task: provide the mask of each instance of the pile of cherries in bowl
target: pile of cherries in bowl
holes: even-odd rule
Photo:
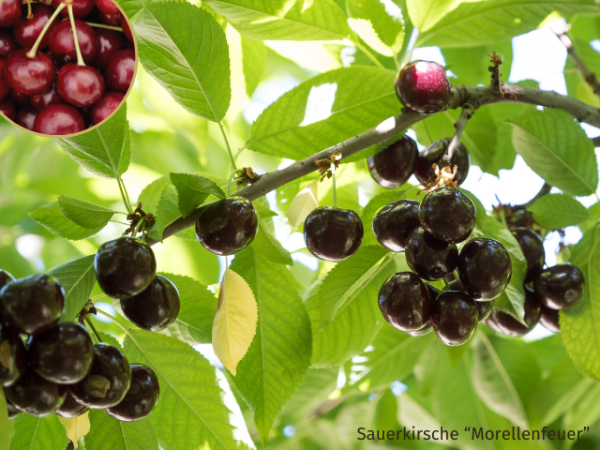
[[[135,48],[130,26],[113,0],[43,0],[36,2],[13,0],[3,0],[0,4],[0,110],[8,119],[29,130],[47,135],[64,135],[76,133],[98,124],[107,118],[123,101],[133,79],[136,62]],[[77,41],[73,32],[73,23],[76,30]]]

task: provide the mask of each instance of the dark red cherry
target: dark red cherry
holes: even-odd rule
[[[106,412],[109,416],[121,421],[128,422],[139,420],[149,416],[154,409],[158,401],[160,393],[160,388],[158,379],[155,373],[150,367],[140,364],[131,364],[131,386],[123,400],[117,405],[106,409]]]
[[[102,13],[107,14],[121,14],[121,12],[117,5],[114,1],[110,0],[94,0],[94,2],[96,6]]]
[[[98,47],[98,51],[92,65],[99,70],[104,70],[114,55],[125,47],[124,43],[123,34],[115,30],[103,29],[100,28],[95,31],[96,33],[99,45]]]
[[[117,405],[123,400],[130,387],[132,377],[130,365],[119,348],[102,343],[94,345],[94,358],[92,367],[90,372],[85,379],[76,384],[69,387],[71,393],[77,402],[92,409],[103,409]]]
[[[33,130],[35,120],[39,112],[34,108],[28,105],[23,105],[19,110],[17,116],[16,122],[24,128],[29,130]]]
[[[236,253],[249,245],[254,239],[258,231],[258,219],[255,209],[250,201],[242,197],[235,196],[213,202],[202,207],[195,225],[196,237],[203,247],[216,254],[224,256]]]
[[[55,27],[50,36],[49,44],[51,52],[55,56],[67,55],[72,60],[76,62],[77,58],[72,28],[69,20],[65,20]],[[95,57],[98,51],[98,40],[94,31],[88,24],[80,20],[76,19],[75,24],[77,32],[78,41],[83,58],[86,64],[91,64]]]
[[[439,169],[443,168],[446,164],[442,161],[452,138],[446,138],[431,144],[418,155],[415,165],[414,173],[419,182],[423,185],[430,183],[436,179],[436,172],[432,165],[437,164]],[[461,142],[454,153],[450,164],[452,171],[455,165],[457,169],[454,180],[459,186],[464,182],[468,175],[470,164],[469,152]]]
[[[125,36],[130,42],[134,42],[133,36],[130,25],[127,19],[123,16],[121,22],[122,29]]]
[[[85,123],[83,118],[79,112],[72,106],[64,104],[53,104],[41,111],[36,118],[34,125],[34,131],[46,135],[64,135],[76,133],[85,129]]]
[[[2,100],[6,98],[12,90],[10,86],[6,80],[4,73],[5,65],[5,60],[2,58],[0,58],[0,100]]]
[[[64,402],[60,408],[56,410],[56,414],[62,417],[69,418],[74,418],[79,416],[83,414],[89,410],[89,408],[77,402],[70,392],[71,391],[67,390],[67,394]]]
[[[407,182],[413,172],[418,152],[416,143],[409,136],[404,136],[399,140],[391,144],[373,156],[367,157],[367,162],[372,178],[384,188],[393,189],[397,188]]]
[[[30,97],[24,94],[19,93],[13,89],[12,88],[9,94],[9,98],[16,104],[24,104],[28,103]],[[1,72],[4,69],[0,69]]]
[[[33,95],[29,98],[29,102],[36,110],[41,111],[53,104],[64,103],[58,92],[56,88],[56,84],[54,82],[47,90],[40,94]]]
[[[0,57],[5,58],[5,59],[11,54],[19,48],[19,46],[15,40],[13,34],[9,30],[5,29],[0,29]]]
[[[405,250],[407,241],[410,234],[416,227],[420,226],[420,221],[418,215],[419,203],[412,200],[401,200],[387,205],[381,208],[376,214],[373,220],[373,232],[379,243],[390,251],[400,252]]]
[[[5,115],[8,119],[14,122],[16,119],[17,113],[16,108],[14,104],[11,100],[7,99],[0,101],[0,112]]]
[[[73,0],[72,4],[73,14],[74,18],[80,19],[86,16],[91,13],[95,6],[93,0]],[[56,9],[62,2],[62,0],[52,0],[52,6]],[[60,14],[64,16],[68,16],[68,9],[64,7]]]
[[[104,92],[104,79],[97,70],[89,66],[81,66],[74,64],[67,64],[60,69],[56,83],[57,89],[60,95],[66,102],[78,107],[83,107],[90,106],[98,101]]]
[[[119,106],[122,102],[124,98],[124,94],[120,93],[113,92],[109,92],[104,94],[97,103],[93,105],[90,111],[91,120],[93,124],[98,124],[110,116]]]
[[[364,233],[362,223],[357,213],[351,210],[334,207],[318,207],[309,214],[304,224],[304,240],[309,251],[318,259],[337,262],[347,259],[355,253],[361,245]]]
[[[378,300],[379,306],[383,316],[388,323],[394,327],[403,331],[416,331],[425,327],[430,318],[431,302],[429,291],[424,283],[420,280],[419,276],[411,272],[401,272],[393,275],[386,280],[379,291]]]
[[[53,62],[46,54],[38,51],[34,59],[27,56],[28,49],[20,49],[11,54],[6,60],[5,71],[6,80],[13,89],[22,94],[29,95],[39,94],[47,90],[51,85],[55,77],[55,70]]]
[[[141,328],[146,330],[155,332],[163,329],[175,321],[180,309],[180,301],[179,294],[174,284],[166,278],[160,275],[156,275],[154,279],[146,289],[137,295],[120,300],[121,307],[124,315],[126,318]]]
[[[0,312],[9,327],[17,332],[30,335],[36,335],[52,328],[57,325],[62,313],[64,305],[64,291],[56,279],[48,275],[35,275],[11,282],[4,286],[0,292]]]
[[[509,229],[520,227],[530,228],[535,222],[533,218],[533,214],[531,212],[524,209],[518,209],[510,215],[506,215],[506,221]]]
[[[147,288],[154,279],[156,271],[156,260],[151,247],[141,240],[133,237],[124,236],[112,241],[107,242],[100,247],[95,257],[94,266],[96,277],[100,288],[109,296],[115,298],[126,298],[138,294]]]
[[[540,304],[533,290],[525,286],[524,318],[525,324],[521,323],[511,315],[495,308],[492,310],[487,322],[496,331],[502,334],[513,337],[519,337],[523,336],[532,330],[537,324],[540,318]]]
[[[585,284],[583,274],[577,267],[570,264],[560,264],[543,270],[535,279],[535,290],[541,303],[548,308],[558,310],[564,309],[574,305],[582,298]]]
[[[52,329],[33,337],[29,346],[29,362],[31,368],[44,378],[55,383],[64,384],[72,384],[81,381],[88,373],[92,365],[93,351],[93,343],[86,329],[80,324],[73,322],[65,322]]]
[[[27,351],[18,333],[5,326],[0,325],[0,386],[9,386],[18,380],[18,378],[24,374],[28,366]]]
[[[135,70],[135,51],[132,49],[126,49],[118,52],[112,57],[105,71],[106,82],[110,89],[119,92],[127,92],[132,81]]]
[[[3,0],[0,4],[0,27],[6,28],[11,27],[17,24],[21,18],[22,14],[21,5],[21,0]]]
[[[483,322],[484,321],[489,317],[494,305],[495,300],[490,300],[492,301],[478,301],[476,302],[479,312],[479,322]]]
[[[541,272],[545,263],[545,252],[542,239],[538,233],[531,229],[519,227],[512,229],[511,232],[519,244],[527,262],[527,271],[525,279],[525,283],[533,280],[537,274]]]
[[[414,337],[418,337],[426,335],[433,331],[433,326],[430,318],[426,325],[418,330],[412,331],[407,331],[406,333]],[[432,285],[428,283],[424,283],[428,290],[430,298],[430,303],[431,305],[435,302],[441,291]]]
[[[10,420],[18,416],[18,415],[22,413],[7,399],[6,400],[7,407],[8,413],[8,419]]]
[[[54,11],[53,8],[42,3],[32,4],[32,17],[26,17],[13,27],[13,33],[16,40],[21,47],[28,48],[32,48],[41,32],[49,21]],[[48,46],[51,31],[57,24],[56,18],[44,35],[38,48],[41,50]]]
[[[460,243],[467,239],[473,230],[475,226],[476,217],[474,204],[466,195],[456,189],[445,187],[446,188],[437,189],[427,194],[424,199],[419,210],[419,218],[424,229],[435,238],[445,242],[454,243]]]
[[[543,305],[541,305],[541,310],[539,322],[546,328],[554,333],[558,333],[561,331],[559,321],[559,310],[550,309]]]
[[[450,84],[447,78],[445,68],[434,62],[424,61],[417,60],[404,65],[399,72],[395,80],[395,86],[397,95],[400,100],[405,106],[418,112],[427,114],[439,112],[446,107],[450,97]]]
[[[8,272],[1,269],[0,270],[0,290],[7,284],[10,282],[15,280],[15,278]]]
[[[122,19],[122,15],[120,12],[115,14],[106,14],[99,10],[97,10],[99,16],[102,22],[112,26],[120,26],[121,24]]]
[[[456,268],[459,254],[456,245],[438,240],[424,231],[423,227],[419,226],[410,235],[406,247],[405,253],[408,266],[422,278],[430,281],[442,279]]]
[[[63,403],[67,392],[66,387],[48,381],[36,374],[32,369],[28,369],[22,377],[15,383],[4,390],[7,398],[16,408],[33,416],[38,417],[44,417],[49,415],[56,411]]]
[[[465,293],[456,291],[449,291],[441,293],[432,308],[432,316],[433,327],[439,339],[445,344],[449,346],[458,346],[463,344],[469,340],[476,329],[479,318],[478,308],[475,301]]]
[[[500,242],[489,238],[476,238],[466,243],[459,254],[458,263],[458,273],[466,292],[473,298],[480,301],[491,300],[497,297],[505,290],[509,283],[512,275],[512,265],[508,251]]]

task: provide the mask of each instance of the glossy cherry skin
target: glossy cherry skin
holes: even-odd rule
[[[32,4],[32,17],[30,18],[25,17],[13,27],[13,32],[15,39],[21,47],[28,48],[32,48],[45,25],[47,24],[54,11],[53,8],[42,3]],[[49,29],[43,36],[39,49],[43,49],[48,46],[51,32],[56,25],[56,20],[54,20]]]
[[[125,299],[121,299],[120,302],[123,313],[126,318],[141,328],[146,330],[155,332],[163,329],[175,321],[180,309],[180,301],[179,294],[174,284],[164,276],[156,275],[154,279],[148,287],[140,293],[134,296]]]
[[[4,74],[5,64],[5,60],[2,58],[0,58],[0,100],[2,100],[6,98],[12,90],[10,86],[6,80],[6,78]]]
[[[465,293],[457,291],[449,291],[441,293],[432,308],[432,316],[433,327],[439,339],[445,344],[449,346],[458,346],[463,344],[469,340],[476,329],[479,318],[479,312],[475,301]]]
[[[458,265],[458,273],[466,291],[473,299],[481,301],[491,300],[497,297],[505,290],[509,283],[512,275],[512,265],[508,251],[500,242],[489,238],[476,238],[466,243],[459,254]]]
[[[224,256],[236,253],[249,245],[254,239],[258,231],[258,217],[252,203],[244,197],[234,196],[211,203],[202,207],[195,225],[196,236],[202,246],[213,253]]]
[[[33,416],[38,417],[44,417],[49,415],[56,411],[64,402],[67,392],[66,387],[48,381],[36,374],[33,370],[29,369],[25,373],[17,382],[5,389],[5,393],[7,398],[16,408]]]
[[[64,305],[64,291],[56,279],[48,275],[35,275],[17,280],[4,286],[0,292],[0,312],[9,327],[17,332],[30,335],[35,335],[48,330],[57,325],[62,313]]]
[[[399,140],[391,144],[373,156],[367,157],[367,162],[372,178],[380,185],[385,188],[392,189],[397,188],[407,182],[413,172],[418,152],[416,143],[409,136],[404,136]]]
[[[47,90],[52,84],[55,78],[55,69],[52,60],[44,53],[38,51],[34,59],[27,56],[28,49],[20,49],[11,54],[6,60],[5,71],[6,80],[13,89],[22,94],[29,95],[39,94]]]
[[[67,64],[61,68],[58,75],[56,84],[59,94],[66,102],[78,107],[84,107],[89,106],[97,102],[102,96],[104,92],[104,79],[97,70],[89,66],[79,66],[75,64]]]
[[[86,16],[91,13],[95,6],[93,0],[73,0],[72,4],[73,14],[74,18],[80,19]],[[62,0],[52,0],[52,6],[56,9],[62,2]],[[64,16],[68,16],[68,9],[64,7],[60,14]]]
[[[53,104],[41,111],[36,118],[34,125],[34,131],[46,135],[66,135],[76,133],[85,129],[85,123],[81,114],[72,106],[65,104]]]
[[[109,416],[121,421],[128,422],[139,420],[149,416],[154,409],[159,399],[160,391],[159,381],[155,373],[150,367],[140,364],[131,364],[131,373],[132,377],[131,386],[123,400],[117,405],[106,409],[106,412]]]
[[[132,81],[135,70],[135,51],[132,49],[126,49],[118,52],[112,57],[106,69],[105,74],[106,82],[111,90],[121,92],[127,92]]]
[[[545,263],[545,252],[542,239],[538,233],[531,229],[519,227],[512,229],[511,232],[519,244],[527,262],[527,271],[525,281],[526,282],[532,281],[542,270]]]
[[[378,303],[383,316],[388,323],[399,330],[406,331],[414,331],[419,330],[425,327],[430,318],[431,308],[431,301],[429,291],[424,283],[420,280],[419,276],[411,272],[402,272],[394,274],[386,280],[379,291],[378,299]]]
[[[104,70],[114,55],[121,50],[125,48],[125,44],[122,33],[114,30],[102,29],[100,28],[95,31],[96,33],[99,45],[97,54],[92,64],[95,67],[99,70]]]
[[[124,94],[120,93],[113,92],[109,92],[104,94],[97,103],[93,105],[90,112],[91,120],[93,124],[98,124],[110,116],[120,105],[122,103],[124,98]]]
[[[433,325],[430,319],[423,327],[418,330],[412,331],[407,331],[406,333],[414,337],[418,337],[426,335],[433,331]],[[431,306],[436,300],[439,295],[440,295],[441,291],[432,285],[428,283],[424,283],[426,286],[429,293]]]
[[[512,316],[495,308],[492,311],[487,321],[491,328],[500,333],[512,337],[519,337],[523,336],[532,330],[537,324],[540,318],[540,304],[533,290],[525,286],[524,319],[526,326]]]
[[[509,229],[520,227],[530,228],[535,222],[533,218],[533,214],[531,212],[524,209],[519,209],[511,213],[512,215],[506,217],[506,221]]]
[[[333,207],[318,207],[309,214],[304,224],[304,239],[307,247],[311,254],[321,260],[337,262],[347,259],[357,251],[362,242],[364,231],[360,218],[355,211]]]
[[[12,88],[9,94],[9,98],[16,104],[26,104],[30,101],[29,100],[30,97],[24,94],[19,93],[13,89]]]
[[[12,281],[15,281],[15,278],[8,272],[1,269],[0,270],[0,290],[7,284]]]
[[[73,61],[77,60],[75,45],[73,37],[73,32],[69,20],[64,20],[54,28],[50,35],[49,45],[52,53],[55,56],[67,55]],[[91,64],[95,57],[98,51],[98,40],[93,29],[83,21],[76,19],[75,24],[77,31],[78,42],[85,64]]]
[[[541,311],[539,321],[543,326],[554,333],[558,333],[562,330],[560,328],[559,317],[559,311],[557,310],[551,309],[541,304]]]
[[[114,298],[126,298],[138,294],[147,288],[154,279],[156,271],[156,260],[151,247],[140,239],[124,236],[112,241],[107,242],[100,247],[95,257],[94,267],[98,284],[105,294]]]
[[[433,164],[437,164],[439,169],[443,168],[446,165],[443,160],[449,144],[452,138],[446,138],[431,144],[418,155],[415,165],[414,173],[419,182],[424,185],[433,181],[437,178]],[[470,164],[469,153],[464,145],[461,143],[454,153],[450,165],[452,169],[456,166],[457,170],[454,180],[459,186],[464,182],[468,175]]]
[[[92,365],[93,351],[93,343],[86,329],[80,324],[72,322],[59,323],[56,327],[32,338],[29,347],[29,366],[41,376],[49,381],[60,384],[73,384],[82,380],[88,373]]]
[[[424,199],[419,210],[419,218],[424,229],[435,238],[445,242],[454,243],[460,243],[467,239],[475,227],[476,217],[474,204],[465,194],[453,188],[444,187],[446,188],[437,189],[427,194]]]
[[[439,112],[446,107],[450,97],[450,84],[447,78],[444,68],[435,62],[423,61],[418,60],[404,65],[399,72],[395,80],[395,86],[396,92],[402,104],[415,111],[426,114]]]
[[[64,402],[60,408],[56,410],[56,414],[62,417],[69,418],[74,418],[79,416],[83,414],[89,410],[89,408],[77,402],[70,392],[71,391],[67,390],[67,394]]]
[[[92,409],[103,409],[117,405],[123,400],[130,387],[132,377],[130,365],[121,351],[117,348],[103,343],[99,343],[94,346],[94,358],[91,370],[87,377],[82,381],[69,387],[71,393],[77,402]]]
[[[115,14],[106,14],[99,10],[97,10],[98,15],[104,23],[114,26],[120,26],[122,21],[122,15],[120,12]]]
[[[558,310],[564,309],[574,305],[582,298],[584,290],[584,277],[582,272],[577,267],[570,264],[559,264],[544,270],[536,277],[534,282],[535,290],[541,303],[548,308]]]
[[[11,27],[15,25],[20,21],[22,14],[21,1],[17,0],[5,0],[0,3],[0,27],[6,28]]]
[[[409,235],[416,228],[421,225],[418,215],[419,203],[412,200],[401,200],[387,205],[381,208],[374,217],[372,226],[374,234],[380,244],[384,247],[391,251],[397,252],[401,252],[405,250]]]
[[[0,362],[0,386],[9,386],[15,382],[24,374],[28,367],[27,351],[17,332],[11,330],[6,326],[0,325],[0,355],[2,355]]]
[[[127,19],[123,16],[121,22],[122,29],[125,36],[130,42],[134,42],[133,36],[130,25]]]
[[[0,101],[0,112],[1,112],[10,120],[14,122],[16,119],[17,113],[16,108],[14,104],[11,100],[7,99]]]
[[[489,317],[494,305],[495,300],[490,300],[492,301],[477,301],[476,303],[478,308],[479,314],[479,322],[483,322],[484,321]]]
[[[121,12],[115,2],[111,0],[94,0],[94,2],[96,6],[102,13],[107,14],[121,14]]]
[[[407,265],[422,278],[431,281],[442,279],[456,268],[459,254],[456,245],[438,240],[424,231],[423,227],[419,226],[410,234],[405,251]]]
[[[10,54],[19,49],[19,46],[15,40],[12,34],[9,30],[4,29],[0,29],[0,57],[7,58]]]
[[[33,95],[29,98],[29,102],[36,110],[41,111],[53,104],[58,104],[63,103],[63,99],[60,96],[56,88],[56,84],[54,82],[47,90],[40,94]]]
[[[8,419],[10,420],[18,416],[18,415],[22,413],[7,399],[6,399],[8,414]]]
[[[23,105],[19,110],[17,116],[16,122],[21,126],[29,130],[33,130],[35,120],[39,112],[34,108],[28,105]]]

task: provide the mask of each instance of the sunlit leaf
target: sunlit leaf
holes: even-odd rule
[[[96,278],[94,270],[94,261],[95,255],[90,255],[64,264],[49,271],[48,274],[55,277],[59,282],[65,291],[65,308],[63,313],[62,320],[69,321],[75,320],[76,316],[84,307],[89,297],[96,282]]]
[[[75,223],[75,224],[88,229],[94,229],[105,226],[115,213],[114,211],[104,207],[80,200],[64,195],[58,197],[58,203],[61,210],[65,217]]]
[[[318,183],[315,181],[309,186],[301,190],[292,201],[289,206],[287,213],[287,217],[290,224],[293,228],[295,228],[302,224],[311,212],[319,206],[318,201]]]
[[[58,418],[61,423],[64,427],[66,431],[67,436],[71,441],[75,449],[77,450],[79,447],[78,441],[89,433],[91,427],[90,422],[89,415],[89,411],[86,411],[85,413],[79,416],[72,418],[68,418],[59,416]]]

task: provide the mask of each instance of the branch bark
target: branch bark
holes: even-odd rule
[[[299,161],[286,168],[263,175],[257,182],[235,194],[254,200],[288,183],[319,169],[313,161],[323,159],[335,151],[341,152],[343,159],[355,154],[373,145],[382,143],[407,128],[429,116],[405,108],[400,114],[385,121],[371,129]],[[460,85],[453,86],[448,109],[456,109],[468,103],[475,109],[488,104],[508,102],[538,105],[550,108],[560,108],[572,115],[577,120],[600,128],[600,110],[575,99],[554,92],[513,85],[503,84],[503,92],[514,95],[506,96],[487,87]],[[198,208],[188,216],[176,220],[166,227],[163,233],[163,240],[194,225],[199,213]],[[147,242],[152,245],[157,242],[147,237]]]
[[[596,96],[600,97],[600,84],[594,72],[592,72],[575,49],[570,38],[566,33],[556,33],[557,36],[563,44],[574,63],[577,70],[581,73],[585,80],[592,89]]]

